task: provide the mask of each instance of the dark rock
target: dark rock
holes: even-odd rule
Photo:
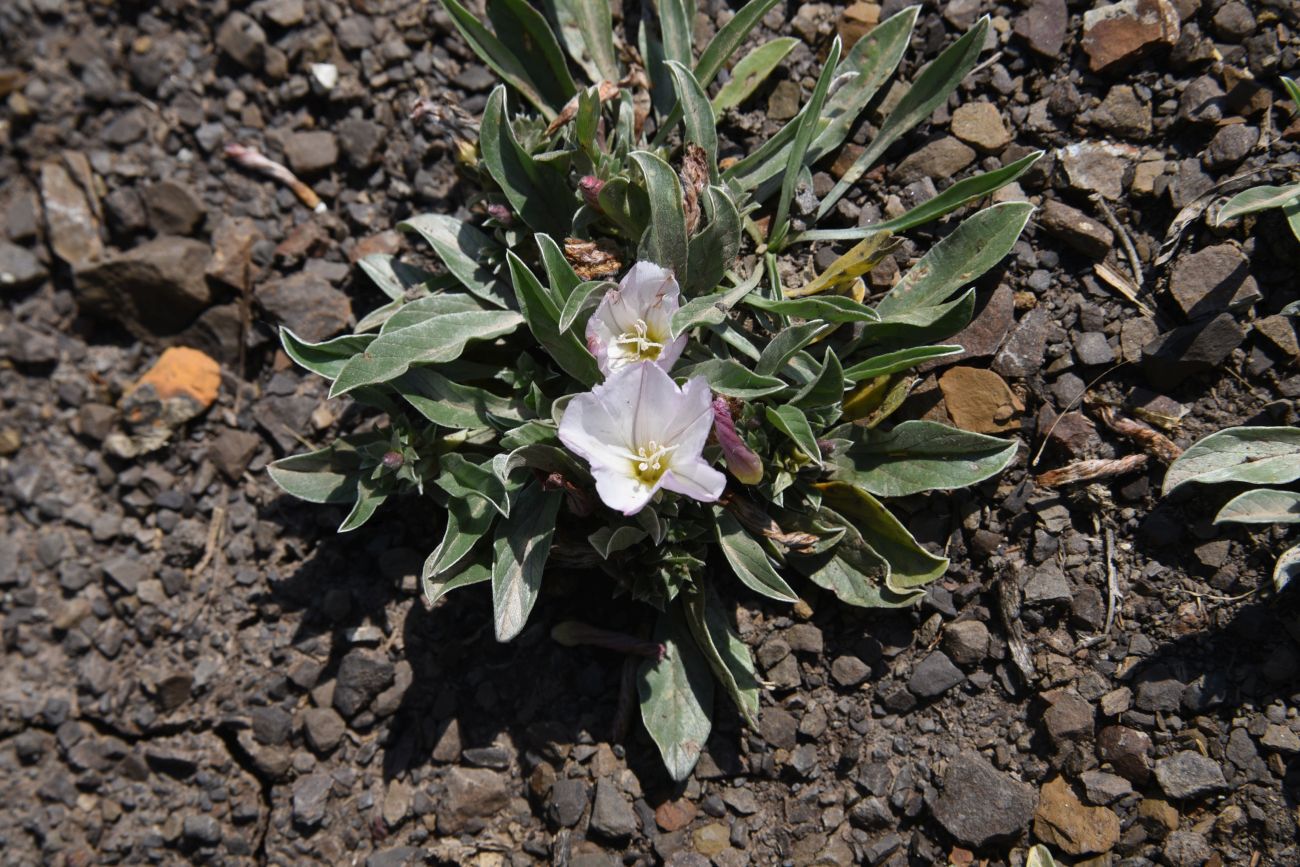
[[[127,238],[145,229],[148,225],[148,217],[143,199],[134,188],[124,187],[112,191],[103,202],[107,224],[113,234],[119,238]]]
[[[1249,155],[1259,141],[1260,133],[1258,128],[1243,124],[1230,124],[1220,129],[1211,140],[1204,151],[1202,159],[1206,168],[1213,170],[1222,170],[1234,167]]]
[[[957,841],[965,845],[980,847],[992,840],[1017,836],[1027,827],[1035,811],[1037,799],[1033,787],[1017,780],[997,769],[976,752],[966,750],[951,760],[944,777],[942,793],[932,806],[934,817]]]
[[[1093,114],[1093,121],[1105,131],[1131,139],[1142,140],[1151,135],[1153,127],[1153,118],[1151,106],[1139,99],[1134,89],[1128,85],[1116,85],[1109,90],[1104,100]]]
[[[159,235],[189,236],[195,233],[206,216],[206,208],[202,201],[188,186],[172,181],[162,181],[144,188],[143,199],[147,211],[149,227]]]
[[[1047,562],[1035,569],[1032,576],[1024,587],[1024,599],[1025,603],[1049,606],[1059,606],[1070,601],[1073,595],[1069,582],[1055,562]]]
[[[0,334],[0,355],[20,364],[39,365],[52,364],[60,359],[59,341],[54,335],[23,324],[15,324],[7,327]]]
[[[445,808],[438,813],[438,830],[444,834],[457,834],[495,815],[508,805],[511,795],[508,779],[503,775],[493,770],[452,767],[447,774]]]
[[[564,778],[556,781],[551,787],[548,805],[548,815],[554,823],[561,827],[568,828],[574,827],[581,818],[587,807],[590,787],[586,780],[575,778]]]
[[[308,827],[319,825],[324,818],[326,807],[332,786],[332,779],[328,773],[319,772],[302,777],[295,781],[292,791],[292,807],[294,821]]]
[[[357,648],[349,652],[340,664],[334,695],[334,706],[344,717],[351,718],[364,708],[373,698],[393,684],[395,677],[395,666],[383,653]]]
[[[966,620],[949,624],[945,627],[943,645],[946,652],[956,664],[968,667],[980,664],[988,653],[990,636],[988,628],[983,622],[976,620]]]
[[[1231,0],[1218,8],[1212,20],[1215,32],[1224,40],[1235,43],[1243,41],[1255,33],[1256,25],[1256,14],[1245,4],[1236,0]]]
[[[76,291],[81,305],[105,316],[116,319],[138,336],[175,334],[189,324],[211,303],[212,295],[204,276],[210,256],[209,246],[197,240],[168,236],[158,238],[76,273]]]
[[[322,753],[332,752],[342,740],[346,732],[346,725],[342,718],[331,708],[310,708],[303,712],[303,729],[307,743],[316,751]]]
[[[370,169],[379,162],[387,135],[385,128],[369,120],[349,118],[340,123],[337,128],[338,144],[347,160],[355,169]]]
[[[151,575],[150,571],[146,565],[131,556],[123,555],[109,561],[103,565],[104,574],[125,593],[134,594],[139,584]]]
[[[832,662],[831,673],[834,680],[842,687],[851,687],[859,685],[871,675],[871,668],[860,659],[854,656],[839,656]]]
[[[292,133],[285,142],[284,147],[286,159],[291,169],[301,176],[309,176],[326,171],[335,165],[339,156],[338,143],[334,133],[326,131],[305,131]]]
[[[627,799],[610,780],[603,778],[597,781],[590,823],[590,829],[592,833],[614,843],[626,841],[636,832],[638,827],[635,813]]]
[[[27,249],[5,241],[0,241],[0,289],[14,289],[21,290],[30,288],[42,282],[47,277],[47,271],[37,257]]]
[[[824,643],[822,631],[812,623],[794,624],[781,634],[792,650],[803,653],[818,654],[822,652]]]
[[[266,34],[257,22],[243,12],[235,11],[228,15],[217,32],[216,41],[217,47],[233,60],[251,71],[260,71],[266,55],[267,41]]]
[[[208,457],[219,470],[233,481],[239,480],[262,442],[261,437],[248,432],[229,428],[222,431],[210,444],[208,450]]]
[[[1156,778],[1166,795],[1175,800],[1193,799],[1228,788],[1222,770],[1216,761],[1191,750],[1185,750],[1157,761],[1154,770]]]
[[[1217,369],[1234,349],[1244,340],[1245,332],[1232,315],[1225,312],[1204,324],[1194,324],[1175,329],[1159,336],[1143,349],[1143,366],[1152,385],[1163,390],[1172,389],[1191,376]]]
[[[1041,372],[1048,331],[1052,323],[1051,314],[1045,307],[1039,306],[1025,313],[1011,331],[992,363],[993,370],[1003,376],[1012,377],[1028,377]]]
[[[793,716],[782,708],[778,707],[765,708],[761,713],[759,722],[761,735],[766,742],[775,748],[793,750],[797,743],[797,722]]]
[[[925,178],[934,180],[951,178],[975,160],[976,152],[953,136],[946,136],[927,144],[905,157],[893,171],[893,178],[897,183],[906,184]]]
[[[1015,24],[1015,34],[1026,40],[1031,49],[1040,54],[1050,58],[1058,57],[1065,40],[1069,21],[1069,15],[1065,0],[1034,0],[1031,6],[1017,17]]]
[[[1075,353],[1081,364],[1093,366],[1113,363],[1115,359],[1115,354],[1109,343],[1105,334],[1101,332],[1090,331],[1086,332],[1075,332],[1074,337]]]
[[[304,340],[316,342],[332,337],[348,328],[353,320],[350,299],[322,278],[309,272],[300,271],[282,279],[269,281],[258,288],[256,295],[258,301],[268,313]]]
[[[1050,736],[1059,746],[1068,741],[1076,741],[1092,738],[1095,719],[1094,710],[1090,703],[1074,692],[1065,692],[1058,696],[1044,714],[1044,722]]]
[[[184,838],[198,845],[214,846],[220,843],[222,838],[220,823],[209,814],[187,815],[183,821],[183,834]]]
[[[1004,283],[997,288],[984,306],[967,327],[946,340],[949,344],[961,346],[964,352],[919,365],[918,370],[922,372],[970,359],[991,356],[998,350],[1015,320],[1015,292]]]
[[[1150,712],[1175,712],[1179,709],[1185,685],[1178,680],[1162,665],[1151,669],[1141,675],[1136,684],[1135,705],[1138,709]]]
[[[1170,292],[1189,318],[1194,320],[1226,311],[1242,311],[1262,298],[1256,279],[1250,273],[1248,260],[1239,248],[1231,244],[1220,244],[1180,257],[1172,270],[1169,281]]]
[[[293,719],[291,715],[279,707],[269,706],[254,709],[251,714],[253,736],[258,743],[270,746],[277,746],[285,743],[288,739],[292,729]]]
[[[934,651],[914,667],[907,684],[908,690],[919,697],[930,698],[941,695],[964,680],[965,676],[942,651]]]
[[[1144,786],[1150,776],[1152,745],[1150,737],[1143,732],[1123,726],[1110,726],[1101,730],[1098,737],[1097,748],[1098,757],[1104,762],[1109,762],[1117,773],[1137,786]]]
[[[1107,806],[1133,793],[1133,788],[1129,781],[1119,776],[1098,770],[1090,770],[1083,773],[1080,778],[1089,802],[1099,806]]]
[[[1214,77],[1204,75],[1194,79],[1186,85],[1179,98],[1178,118],[1191,123],[1214,123],[1222,119],[1224,110],[1223,104],[1226,93]]]

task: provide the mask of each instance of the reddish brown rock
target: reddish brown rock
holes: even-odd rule
[[[1085,13],[1082,46],[1089,59],[1090,70],[1094,72],[1122,71],[1157,45],[1173,45],[1178,39],[1180,32],[1180,21],[1177,9],[1167,0],[1121,0],[1121,2],[1096,8]]]

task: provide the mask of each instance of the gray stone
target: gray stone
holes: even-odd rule
[[[769,97],[767,113],[769,118],[775,121],[783,121],[790,120],[798,114],[801,97],[799,87],[795,82],[788,80],[783,80],[777,83]]]
[[[1058,57],[1066,37],[1069,19],[1069,15],[1065,0],[1033,0],[1031,6],[1017,17],[1015,24],[1015,33],[1026,41],[1031,49],[1040,54],[1050,58]]]
[[[149,226],[159,235],[169,235],[188,236],[194,234],[206,217],[206,207],[200,198],[188,186],[172,181],[167,180],[147,186],[142,194],[147,213]]]
[[[845,655],[836,658],[832,663],[831,670],[832,677],[841,687],[854,687],[865,681],[871,675],[871,668],[858,657]]]
[[[233,481],[239,480],[262,442],[261,437],[249,432],[228,428],[219,433],[210,444],[208,450],[208,457],[221,472]]]
[[[221,842],[222,837],[220,824],[211,814],[187,815],[183,820],[182,833],[186,839],[200,845],[215,845]]]
[[[1172,270],[1169,281],[1170,292],[1189,319],[1198,319],[1220,313],[1226,310],[1238,312],[1246,309],[1262,298],[1256,279],[1250,274],[1248,258],[1233,244],[1220,244],[1180,257]]]
[[[324,818],[327,804],[332,786],[332,779],[328,773],[318,772],[297,779],[294,783],[292,791],[292,808],[294,821],[310,828],[319,825]]]
[[[1080,777],[1088,802],[1098,806],[1107,806],[1131,794],[1133,789],[1129,781],[1117,775],[1098,770],[1090,770],[1084,772]]]
[[[375,166],[379,161],[387,134],[383,127],[369,120],[350,118],[341,122],[337,128],[338,144],[349,163],[355,168],[366,169]]]
[[[1093,114],[1093,122],[1106,131],[1129,139],[1142,140],[1151,136],[1153,125],[1153,115],[1151,105],[1142,101],[1130,85],[1116,85],[1109,90],[1104,100]]]
[[[1143,673],[1136,684],[1135,705],[1138,709],[1149,712],[1176,712],[1180,706],[1185,685],[1178,680],[1162,665]]]
[[[1270,750],[1287,754],[1292,754],[1300,752],[1300,737],[1286,725],[1270,724],[1260,740],[1261,745]]]
[[[1079,210],[1056,200],[1050,199],[1045,202],[1038,219],[1043,228],[1085,255],[1099,259],[1104,258],[1112,248],[1115,237],[1110,229]]]
[[[266,34],[257,22],[243,12],[235,11],[228,15],[217,32],[216,44],[226,55],[249,70],[260,71],[266,57],[267,39]]]
[[[1072,597],[1072,588],[1056,562],[1049,562],[1036,567],[1033,574],[1024,587],[1024,599],[1025,603],[1053,606],[1069,602]]]
[[[1256,127],[1244,124],[1229,124],[1220,129],[1207,145],[1202,157],[1204,165],[1210,170],[1222,170],[1234,167],[1249,155],[1259,141],[1261,131]]]
[[[1156,779],[1167,796],[1178,800],[1193,799],[1228,788],[1222,770],[1216,761],[1191,750],[1185,750],[1157,761],[1154,768]]]
[[[309,176],[326,171],[338,163],[339,149],[337,140],[333,132],[316,130],[291,133],[284,144],[285,155],[291,169],[300,176]]]
[[[1217,370],[1230,353],[1239,346],[1245,337],[1245,332],[1232,314],[1225,312],[1204,324],[1194,324],[1175,329],[1159,336],[1143,349],[1143,367],[1152,385],[1161,390],[1172,389],[1191,376]]]
[[[303,726],[305,738],[310,747],[320,753],[330,753],[340,744],[346,732],[346,726],[342,718],[331,708],[311,708],[303,712]]]
[[[971,148],[952,136],[946,136],[927,144],[905,157],[893,171],[893,180],[898,183],[907,184],[926,178],[934,180],[950,179],[976,159],[976,152]]]
[[[259,743],[270,746],[277,746],[285,743],[288,739],[292,729],[293,719],[289,713],[276,706],[254,708],[251,715],[253,738]]]
[[[950,124],[951,131],[957,138],[985,153],[999,152],[1011,142],[1012,134],[1007,128],[996,106],[987,102],[975,102],[961,105],[954,111]]]
[[[993,840],[1017,836],[1028,826],[1037,805],[1036,794],[1032,786],[1017,780],[997,769],[976,752],[966,750],[951,760],[944,776],[942,793],[933,805],[933,813],[938,822],[959,842],[965,845],[979,847]]]
[[[438,813],[438,830],[444,834],[457,834],[476,824],[497,814],[509,804],[511,793],[508,778],[496,771],[484,769],[452,767],[445,778],[446,790],[444,809]]]
[[[1095,714],[1092,705],[1076,693],[1067,691],[1058,696],[1044,714],[1044,723],[1052,740],[1059,745],[1067,741],[1076,741],[1090,739],[1093,733]]]
[[[1125,173],[1132,164],[1136,163],[1139,152],[1134,146],[1100,142],[1080,142],[1058,150],[1058,157],[1073,188],[1090,193],[1096,193],[1109,200],[1118,200],[1124,195]]]
[[[589,829],[596,835],[615,843],[625,841],[637,831],[638,826],[636,816],[629,801],[610,780],[603,778],[597,781]]]
[[[1028,377],[1041,372],[1048,331],[1052,323],[1051,314],[1044,306],[1038,306],[1024,314],[1011,331],[1003,345],[994,358],[992,365],[994,371],[1005,377]]]
[[[1216,78],[1208,75],[1203,75],[1188,82],[1179,98],[1178,117],[1182,120],[1194,123],[1215,123],[1222,119],[1224,111],[1223,104],[1225,93]]]
[[[258,288],[256,294],[259,304],[276,320],[290,328],[298,337],[311,342],[317,342],[339,334],[354,321],[349,297],[336,289],[326,279],[307,271],[300,271],[281,279],[269,281]]]
[[[797,743],[797,722],[793,716],[782,708],[778,707],[772,707],[763,709],[759,721],[761,735],[766,742],[775,748],[793,750]]]
[[[43,281],[47,275],[47,270],[37,257],[27,249],[5,241],[0,241],[0,288],[21,290],[33,287]]]
[[[340,664],[334,695],[334,706],[344,717],[351,718],[366,706],[377,695],[392,685],[395,679],[395,666],[383,653],[360,648],[349,651]]]
[[[1256,16],[1249,6],[1237,0],[1231,0],[1218,8],[1212,20],[1215,32],[1223,39],[1230,42],[1239,42],[1243,41],[1252,35],[1256,28]]]
[[[305,17],[305,7],[304,0],[267,0],[262,6],[262,12],[268,20],[281,27],[288,28],[301,24]]]
[[[1150,775],[1150,755],[1152,751],[1151,738],[1143,732],[1123,726],[1109,726],[1099,733],[1097,744],[1098,757],[1104,762],[1109,762],[1116,772],[1137,786],[1144,786]]]
[[[1074,334],[1075,355],[1083,365],[1093,366],[1114,363],[1115,354],[1109,343],[1105,334],[1101,332],[1083,332]]]
[[[552,821],[561,827],[570,828],[576,825],[587,808],[590,786],[585,780],[577,778],[564,778],[558,780],[551,786],[548,807],[548,814]]]
[[[104,574],[122,590],[129,594],[134,594],[139,584],[150,576],[151,572],[143,563],[131,556],[124,555],[113,559],[103,565]]]
[[[907,685],[908,690],[915,695],[924,698],[931,698],[941,695],[964,680],[965,676],[942,651],[934,651],[914,667]]]
[[[122,254],[80,271],[76,274],[75,285],[78,300],[84,307],[107,317],[115,318],[138,336],[173,335],[191,323],[212,301],[212,294],[204,275],[211,256],[210,250],[205,243],[188,238],[164,236],[136,247]]]
[[[976,620],[967,620],[948,624],[944,630],[943,645],[946,652],[956,664],[968,667],[980,664],[988,653],[990,636],[988,628],[983,622]]]

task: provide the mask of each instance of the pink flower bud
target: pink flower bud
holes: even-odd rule
[[[579,182],[579,190],[586,204],[593,209],[597,211],[603,211],[599,202],[599,194],[606,183],[602,180],[592,175],[582,176]]]
[[[492,203],[487,206],[487,212],[489,216],[503,226],[509,227],[513,221],[513,213],[509,207],[503,204],[497,203]]]
[[[396,451],[387,451],[382,458],[382,463],[385,468],[389,470],[396,470],[401,468],[404,463],[404,458],[402,454]]]
[[[714,416],[714,432],[717,440],[722,449],[728,470],[737,480],[744,484],[751,485],[758,484],[763,478],[763,465],[760,457],[748,447],[742,437],[737,432],[728,402],[724,397],[716,397],[712,404]]]

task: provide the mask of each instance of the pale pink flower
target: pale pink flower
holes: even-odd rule
[[[683,352],[688,337],[684,334],[671,339],[671,318],[679,308],[680,287],[671,271],[649,262],[637,262],[616,288],[606,294],[588,322],[586,332],[588,347],[597,360],[600,370],[607,376],[624,367],[644,361],[653,362],[667,372]]]

